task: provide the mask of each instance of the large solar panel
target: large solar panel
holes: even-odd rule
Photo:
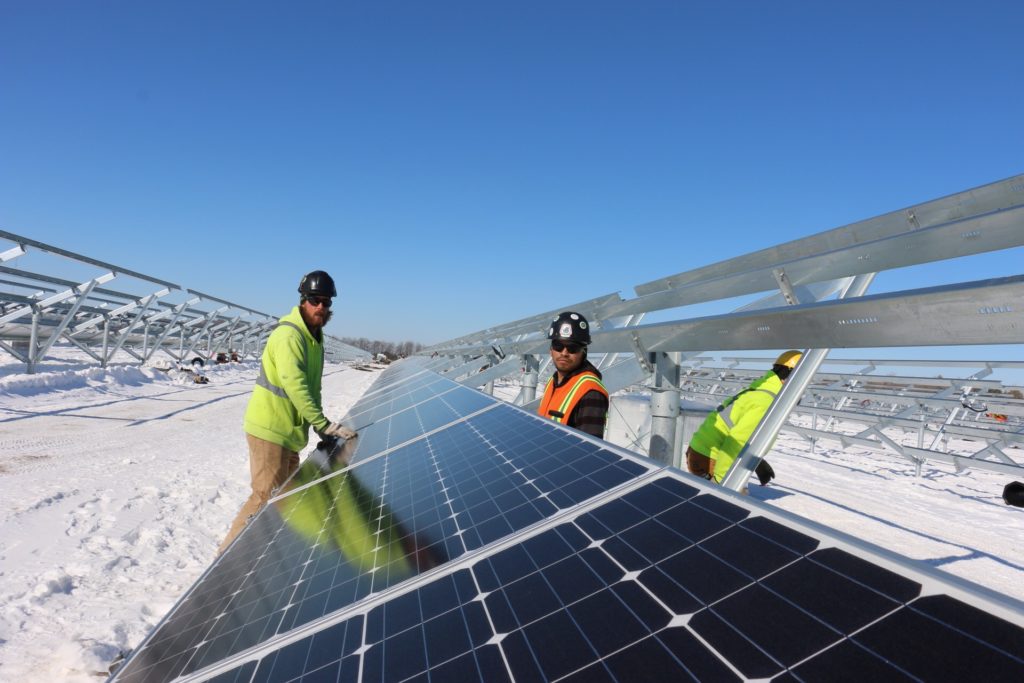
[[[116,675],[118,681],[216,680],[221,681],[674,680],[821,680],[942,680],[986,676],[1015,680],[1024,676],[1024,608],[1008,599],[999,600],[800,521],[484,396],[399,366],[352,413],[431,387],[431,393],[366,427],[386,433],[351,466],[310,458],[284,491],[256,517],[226,554],[204,575]],[[395,374],[418,382],[415,388],[393,379]]]

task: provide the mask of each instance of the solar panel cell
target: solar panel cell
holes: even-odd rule
[[[752,517],[741,522],[742,527],[798,554],[806,554],[811,552],[820,544],[817,540],[764,517]]]
[[[979,611],[961,603],[957,606],[951,605],[945,596],[928,596],[916,601],[853,636],[855,642],[866,647],[913,676],[923,680],[977,681],[996,680],[1024,680],[1024,638],[1021,631],[1004,622],[996,629],[988,619],[982,628],[991,634],[993,630],[999,634],[997,643],[990,643],[968,635],[963,629],[969,629],[974,636],[983,635],[974,631],[974,621]],[[940,621],[931,614],[940,602],[947,602],[939,610],[945,611],[946,620]],[[1004,642],[1010,642],[1010,650],[1001,648]]]
[[[812,555],[815,561],[898,602],[904,603],[912,600],[920,594],[921,587],[919,583],[837,548],[823,548]]]
[[[654,519],[659,523],[685,539],[691,543],[698,543],[728,528],[731,523],[729,520],[709,511],[695,503],[687,502],[664,511],[657,515]],[[657,562],[660,558],[655,559],[652,555],[651,559]],[[662,530],[655,531],[659,536]]]
[[[692,680],[697,681],[739,681],[739,677],[718,660],[709,654],[704,646],[690,634],[681,628],[669,628],[657,635],[646,638],[608,657],[603,663],[613,680],[622,681]]]
[[[913,609],[941,623],[953,623],[962,622],[971,624],[971,631],[978,639],[991,644],[995,648],[1007,652],[1017,660],[1024,660],[1024,636],[1019,629],[1006,621],[965,603],[951,598],[947,595],[929,595],[913,602]]]
[[[852,632],[898,608],[900,604],[888,597],[829,569],[814,561],[816,554],[812,554],[809,558],[800,560],[763,579],[763,585],[842,633]]]
[[[694,616],[687,625],[688,629],[699,637],[710,649],[703,656],[719,656],[731,664],[745,679],[758,678],[766,679],[782,672],[782,666],[762,650],[746,639],[725,620],[717,617],[713,612],[703,611]]]
[[[510,681],[508,670],[503,660],[498,645],[487,645],[444,663],[411,680],[420,683],[444,681],[471,681],[475,680],[499,683]]]
[[[866,649],[849,640],[843,640],[831,648],[795,667],[792,671],[774,679],[777,683],[799,683],[803,681],[825,680],[840,683],[862,683],[868,681],[918,682],[920,679],[913,677]]]
[[[711,606],[708,610],[695,614],[690,623],[692,628],[732,661],[746,674],[752,677],[777,674],[785,667],[793,666],[839,640],[842,635],[776,594],[755,583]],[[751,646],[768,656],[774,663],[769,672],[745,668]],[[724,642],[718,634],[732,630]],[[770,615],[770,623],[765,623],[765,615]]]
[[[595,653],[571,616],[564,611],[558,611],[521,629],[529,651],[539,667],[544,680],[555,680],[587,666],[595,659]],[[518,658],[510,658],[510,666],[514,680],[526,680],[533,667],[533,661],[524,661]]]
[[[670,609],[677,614],[691,614],[700,610],[704,606],[690,590],[684,589],[671,575],[661,568],[657,566],[647,568],[640,573],[637,579],[640,583]]]

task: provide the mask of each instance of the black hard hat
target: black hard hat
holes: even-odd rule
[[[334,297],[338,296],[334,281],[329,274],[321,270],[316,270],[305,275],[300,282],[298,292],[304,297],[309,296]]]
[[[562,313],[555,317],[548,331],[548,339],[555,340],[568,341],[584,345],[588,345],[592,341],[587,320],[579,313],[567,311]]]

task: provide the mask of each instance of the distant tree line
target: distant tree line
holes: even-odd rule
[[[369,352],[375,356],[379,353],[383,353],[391,360],[409,356],[423,349],[424,345],[413,341],[393,342],[377,340],[371,340],[364,337],[356,338],[351,338],[343,337],[342,342]]]

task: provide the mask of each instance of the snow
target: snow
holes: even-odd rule
[[[240,423],[259,366],[252,362],[206,367],[209,384],[195,385],[186,373],[134,367],[42,369],[37,375],[0,374],[0,516],[3,526],[0,557],[0,679],[14,681],[94,681],[120,651],[134,648],[212,561],[217,547],[248,492],[248,456]],[[325,414],[340,418],[378,375],[331,364],[324,375]]]
[[[118,365],[105,370],[90,365],[72,349],[63,349],[61,361],[48,361],[32,376],[11,358],[0,359],[0,496],[0,679],[24,681],[95,681],[120,651],[133,649],[213,560],[216,549],[248,491],[248,460],[241,418],[259,366],[252,362],[207,366],[208,385],[193,384],[190,374],[175,369]],[[813,454],[802,439],[783,433],[770,458],[778,477],[769,487],[750,486],[752,498],[825,524],[1020,600],[1024,598],[1024,510],[1003,505],[1000,496],[1008,476],[980,471],[955,472],[951,466],[931,465],[917,478],[912,464],[896,456],[859,449],[838,450],[838,444],[819,443]],[[380,374],[329,364],[324,379],[325,414],[341,417]],[[618,402],[631,420],[642,423],[643,405],[637,400]]]

